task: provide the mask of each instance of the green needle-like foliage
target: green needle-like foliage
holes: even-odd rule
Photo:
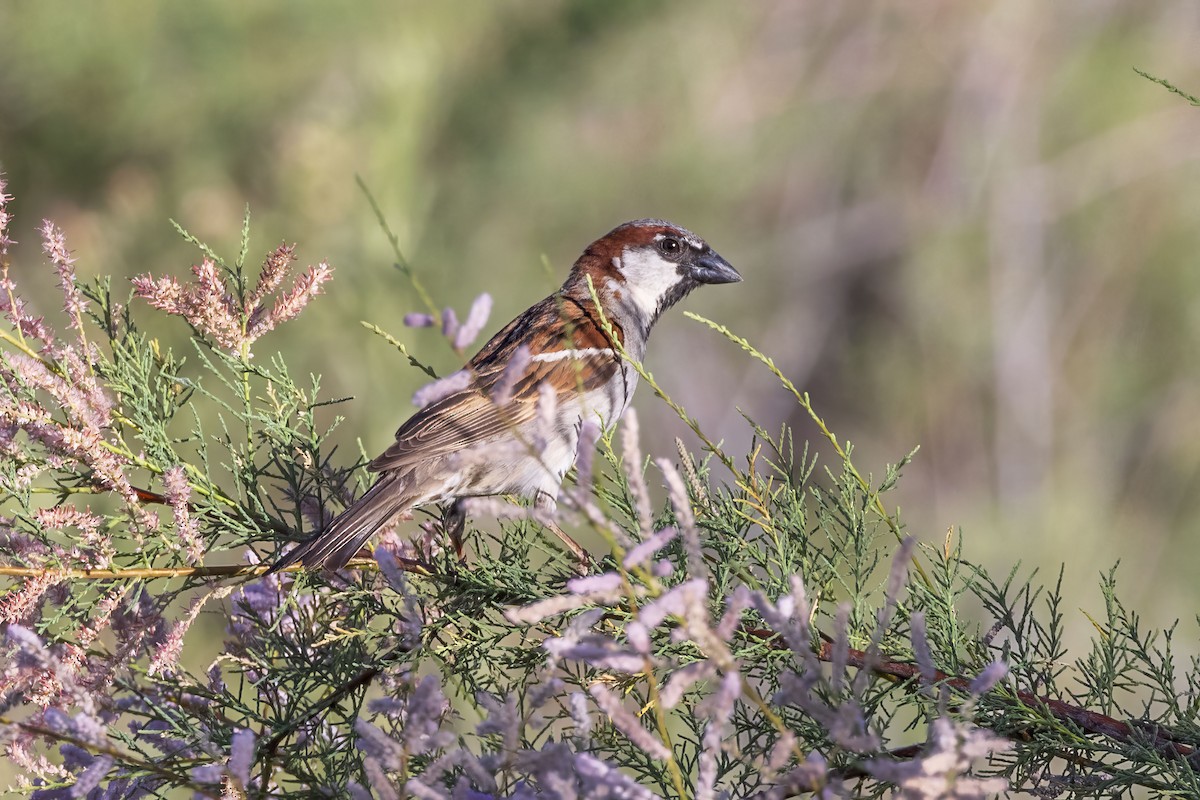
[[[1065,616],[1080,603],[1062,596],[1060,582],[1014,570],[1001,578],[967,558],[961,536],[917,544],[887,507],[887,496],[912,454],[872,479],[770,358],[720,324],[699,320],[775,373],[835,448],[835,462],[823,464],[785,428],[747,418],[745,446],[720,449],[640,363],[641,378],[694,429],[701,447],[644,458],[632,415],[585,457],[565,488],[559,523],[593,531],[606,543],[590,575],[580,577],[528,507],[498,499],[476,502],[462,557],[447,547],[436,515],[403,522],[378,538],[373,554],[333,574],[261,574],[279,549],[318,530],[367,484],[361,457],[330,446],[335,417],[316,377],[296,378],[282,359],[255,352],[260,338],[300,313],[331,276],[326,264],[311,268],[284,291],[293,248],[271,251],[257,276],[246,269],[249,225],[232,266],[203,244],[193,283],[142,276],[131,295],[108,279],[78,287],[60,231],[48,224],[42,233],[66,300],[68,328],[59,336],[24,304],[3,260],[0,303],[9,325],[0,334],[0,524],[6,659],[0,683],[0,711],[8,757],[29,775],[11,793],[36,797],[236,797],[471,798],[884,796],[981,797],[1011,789],[1065,797],[1114,797],[1140,787],[1165,796],[1200,796],[1195,771],[1200,668],[1172,650],[1179,627],[1150,631],[1118,597],[1115,573],[1104,575],[1091,648],[1072,654],[1064,643]],[[167,352],[139,326],[159,311],[180,318],[194,329],[194,348]],[[201,614],[222,620],[223,634],[204,639]],[[412,347],[376,327],[421,369]],[[0,261],[5,258],[8,217],[0,215]]]

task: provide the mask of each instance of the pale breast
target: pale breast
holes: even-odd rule
[[[462,475],[455,489],[460,496],[474,495],[514,494],[530,498],[541,491],[557,498],[563,478],[576,460],[580,429],[585,421],[591,421],[606,429],[619,420],[629,405],[638,376],[628,365],[624,365],[619,378],[593,390],[579,394],[559,404],[551,430],[530,433],[527,445],[508,440],[496,441],[480,447],[477,456],[482,456],[484,463]]]

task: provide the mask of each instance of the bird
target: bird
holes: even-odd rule
[[[273,573],[298,563],[308,569],[336,570],[345,566],[380,528],[421,506],[442,506],[446,528],[457,548],[465,522],[466,498],[507,494],[532,499],[536,508],[554,511],[564,476],[576,460],[582,425],[592,420],[604,431],[617,422],[630,405],[639,376],[630,361],[642,362],[651,330],[662,314],[701,285],[741,282],[740,273],[698,236],[684,228],[661,219],[639,219],[621,224],[589,245],[577,259],[559,290],[527,309],[493,336],[470,361],[450,392],[424,406],[397,429],[394,442],[367,467],[378,476],[371,487],[314,536],[285,553],[269,570]],[[549,526],[580,563],[589,564],[588,553],[555,524]]]

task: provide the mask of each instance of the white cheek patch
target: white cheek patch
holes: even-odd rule
[[[622,261],[621,271],[626,281],[625,287],[638,307],[648,316],[652,316],[659,307],[664,297],[680,280],[676,264],[666,260],[649,247],[635,250],[627,250]]]

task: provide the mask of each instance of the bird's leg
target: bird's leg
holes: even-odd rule
[[[464,499],[460,498],[442,508],[442,521],[443,529],[447,534],[456,554],[461,562],[465,559],[462,539],[465,527],[466,511]]]
[[[591,569],[593,562],[587,551],[559,526],[553,517],[557,507],[556,499],[548,493],[540,491],[536,494],[534,504],[536,509],[544,513],[545,518],[542,524],[553,532],[562,542],[575,558],[577,571],[586,575]]]

